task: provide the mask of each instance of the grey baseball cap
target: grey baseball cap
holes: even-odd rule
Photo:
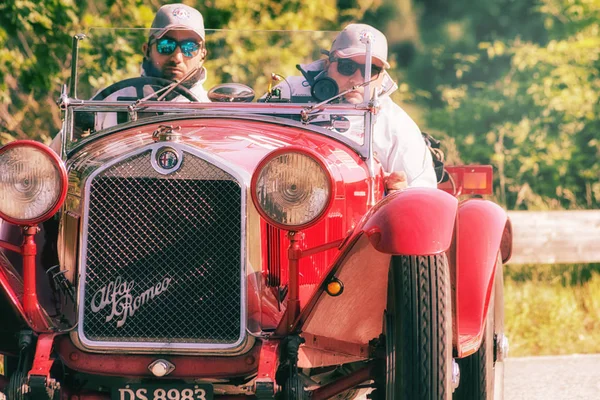
[[[175,29],[184,29],[193,31],[203,40],[205,40],[205,34],[203,18],[201,13],[197,10],[184,4],[176,4],[163,5],[157,12],[152,24],[150,36],[156,38],[160,38],[169,31]]]
[[[362,35],[371,35],[372,45],[372,57],[378,59],[384,64],[385,68],[390,68],[387,58],[388,52],[387,40],[385,36],[382,32],[371,26],[366,24],[349,24],[339,33],[333,42],[329,53],[330,55],[345,58],[366,54],[366,44],[361,42]]]

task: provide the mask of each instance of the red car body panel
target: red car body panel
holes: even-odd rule
[[[456,217],[457,199],[445,192],[437,189],[425,188],[410,188],[400,192],[392,194],[374,208],[368,217],[363,228],[375,248],[384,253],[400,255],[429,255],[442,253],[450,247]]]
[[[298,146],[312,150],[335,166],[332,171],[334,178],[342,178],[335,170],[345,171],[349,176],[344,176],[343,184],[351,176],[364,178],[367,171],[365,166],[358,155],[332,138],[312,133],[293,127],[271,123],[255,121],[243,121],[243,129],[240,121],[214,118],[191,118],[177,122],[177,133],[181,135],[180,143],[184,143],[221,158],[252,174],[258,164],[267,154],[276,149],[289,146]],[[126,154],[129,148],[135,148],[154,143],[152,133],[165,123],[156,123],[144,126],[142,130],[138,128],[119,131],[103,137],[96,138],[85,146],[85,150],[72,155],[68,163],[76,165],[92,159],[98,162],[106,162],[119,154]],[[115,146],[115,142],[119,142],[119,146]]]
[[[63,361],[69,367],[82,372],[111,376],[153,377],[152,373],[148,369],[148,365],[158,357],[154,355],[132,354],[97,354],[84,352],[74,346],[67,336],[56,337],[55,346]],[[241,376],[255,372],[258,367],[259,354],[262,348],[259,342],[245,355],[230,357],[208,356],[169,356],[169,360],[177,367],[170,376],[174,378],[197,377],[209,377],[217,375],[226,377],[233,376]]]
[[[501,240],[507,220],[507,214],[502,208],[490,201],[479,199],[473,199],[461,203],[458,212],[458,220],[456,276],[457,309],[456,329],[458,334],[457,347],[459,357],[464,357],[476,351],[481,341],[487,315],[489,302],[494,280],[495,273],[502,273],[501,265],[496,267]]]

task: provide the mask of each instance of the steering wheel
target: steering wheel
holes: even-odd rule
[[[165,87],[174,83],[174,82],[163,78],[143,76],[123,80],[115,83],[105,88],[94,96],[91,100],[104,100],[112,94],[122,89],[130,87],[134,88],[136,91],[136,98],[132,99],[128,96],[127,100],[133,101],[143,98],[149,94],[149,93],[144,94],[144,87],[150,86],[155,92]],[[171,91],[163,100],[166,101],[171,101],[180,95],[193,102],[198,102],[200,101],[193,92],[180,84]]]

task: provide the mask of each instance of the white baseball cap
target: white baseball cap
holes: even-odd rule
[[[349,24],[339,33],[333,42],[329,54],[335,56],[345,58],[366,54],[366,44],[361,41],[361,37],[365,35],[371,35],[371,43],[372,57],[381,61],[386,69],[391,67],[387,61],[388,49],[387,40],[385,36],[382,32],[371,26],[366,24]]]
[[[175,3],[162,6],[157,12],[152,24],[150,36],[156,38],[160,38],[169,31],[175,29],[183,29],[193,31],[203,40],[205,40],[205,34],[203,18],[201,13],[197,10],[184,4]]]

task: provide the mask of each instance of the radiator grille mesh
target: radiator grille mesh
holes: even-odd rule
[[[151,153],[147,152],[116,164],[95,177],[90,186],[88,216],[83,330],[87,339],[95,341],[127,342],[202,343],[228,344],[239,341],[242,324],[241,305],[241,187],[233,177],[210,163],[186,153],[180,169],[167,176],[158,174],[150,164]]]

